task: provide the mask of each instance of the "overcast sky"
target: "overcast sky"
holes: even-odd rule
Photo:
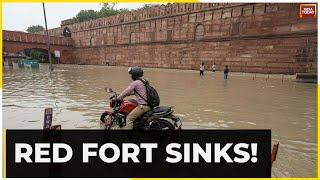
[[[43,14],[42,3],[3,3],[3,29],[8,30],[25,31],[31,25],[40,25],[44,26],[44,19]],[[62,20],[74,17],[80,10],[89,10],[87,9],[99,10],[101,6],[99,3],[45,3],[48,25],[48,29],[52,28],[59,27]],[[135,9],[143,6],[143,3],[119,3],[114,7],[117,9],[124,8],[131,9]]]

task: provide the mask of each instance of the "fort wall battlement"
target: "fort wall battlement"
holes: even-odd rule
[[[188,69],[198,69],[201,62],[205,63],[207,69],[215,62],[219,71],[227,64],[232,71],[271,73],[315,72],[317,67],[317,18],[299,19],[299,3],[174,3],[146,9],[80,23],[76,23],[73,19],[62,21],[61,27],[50,30],[50,35],[59,36],[67,29],[71,31],[71,36],[74,41],[74,59],[68,63],[133,66],[138,65],[146,67],[154,67]]]

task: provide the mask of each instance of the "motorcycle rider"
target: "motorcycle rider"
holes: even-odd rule
[[[133,129],[133,124],[134,120],[138,118],[148,111],[152,110],[151,109],[148,105],[148,103],[143,99],[147,99],[147,95],[146,88],[143,82],[142,82],[138,79],[143,79],[141,80],[146,81],[142,78],[143,76],[143,72],[142,68],[138,67],[131,67],[128,69],[128,73],[130,74],[133,81],[118,97],[117,100],[121,100],[122,101],[126,96],[135,95],[138,106],[129,113],[126,118],[126,125],[123,129]]]

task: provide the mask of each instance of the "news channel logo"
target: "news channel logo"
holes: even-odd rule
[[[316,4],[300,4],[300,17],[301,19],[306,18],[314,18],[318,15],[316,15],[317,13],[317,9]]]

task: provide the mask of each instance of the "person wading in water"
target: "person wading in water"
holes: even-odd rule
[[[215,62],[212,66],[212,72],[215,72],[216,70],[216,66]]]
[[[228,79],[228,75],[229,71],[228,65],[226,65],[224,71],[224,79]]]
[[[200,76],[203,76],[204,74],[205,67],[203,61],[202,64],[200,66]]]

